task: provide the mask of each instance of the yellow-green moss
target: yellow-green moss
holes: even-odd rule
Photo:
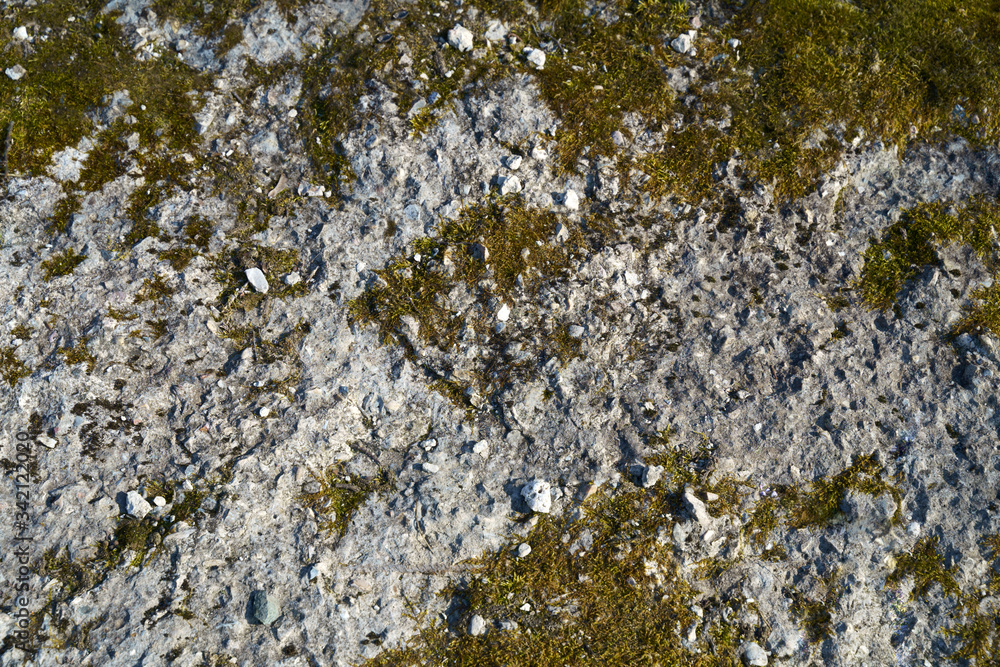
[[[11,388],[15,387],[20,380],[31,375],[31,371],[16,355],[15,348],[8,346],[0,348],[0,374]]]
[[[87,373],[92,372],[96,365],[96,358],[89,350],[87,346],[88,337],[84,336],[79,339],[76,346],[69,348],[64,347],[57,350],[58,354],[64,358],[65,362],[69,365],[73,365],[83,363],[87,364]]]
[[[310,471],[314,482],[319,488],[314,492],[303,492],[300,497],[302,504],[316,513],[319,529],[338,538],[344,535],[354,514],[368,499],[372,494],[385,493],[395,488],[392,477],[388,470],[380,468],[377,474],[371,478],[348,475],[344,470],[343,466],[338,464],[331,467],[321,474]]]
[[[73,272],[75,268],[85,260],[87,256],[78,253],[72,248],[67,248],[62,254],[55,255],[41,264],[44,273],[43,280],[48,281],[54,278],[69,275]]]

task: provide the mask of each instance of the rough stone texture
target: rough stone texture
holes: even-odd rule
[[[518,513],[571,511],[577,488],[596,488],[650,453],[642,435],[668,428],[697,442],[703,433],[723,468],[754,487],[806,481],[845,469],[854,455],[876,451],[906,478],[901,508],[907,530],[889,525],[895,501],[848,493],[842,523],[820,533],[801,531],[782,538],[788,562],[741,561],[712,584],[719,593],[755,599],[773,658],[809,665],[810,651],[789,608],[788,583],[817,580],[837,566],[849,587],[834,607],[833,635],[816,651],[826,665],[939,662],[939,630],[884,587],[889,554],[911,548],[922,531],[945,535],[967,581],[983,576],[976,539],[999,526],[989,491],[1000,486],[996,436],[997,343],[987,335],[942,345],[943,328],[988,273],[961,247],[945,251],[942,266],[926,268],[901,295],[898,318],[852,306],[834,313],[822,298],[857,277],[867,242],[917,202],[997,192],[1000,160],[959,140],[917,147],[904,156],[878,143],[860,145],[829,172],[822,186],[788,207],[776,207],[768,188],[743,189],[734,164],[720,165],[718,186],[736,193],[741,232],[720,232],[721,213],[627,195],[635,187],[613,180],[610,163],[587,160],[579,173],[560,174],[547,158],[557,146],[547,133],[557,122],[528,70],[458,99],[423,136],[415,136],[400,116],[396,97],[374,79],[357,105],[366,122],[343,137],[342,149],[356,178],[341,199],[309,190],[243,244],[299,251],[299,264],[283,283],[307,288],[300,297],[270,298],[242,322],[226,311],[211,257],[246,250],[232,238],[243,198],[208,187],[176,188],[148,216],[170,234],[196,213],[213,223],[206,250],[180,271],[158,255],[168,246],[154,235],[119,254],[114,243],[132,228],[123,211],[130,194],[151,185],[130,171],[91,194],[51,249],[45,223],[80,174],[96,135],[56,152],[47,176],[11,175],[0,210],[3,221],[0,341],[31,368],[30,375],[0,393],[0,412],[13,432],[38,415],[45,433],[33,487],[36,561],[50,548],[87,563],[122,522],[121,513],[166,515],[197,499],[195,516],[170,526],[157,553],[134,568],[127,557],[103,579],[65,601],[62,618],[90,630],[90,646],[40,649],[37,664],[136,665],[176,651],[185,666],[224,652],[240,664],[283,664],[282,647],[295,646],[303,664],[348,664],[403,642],[416,631],[407,603],[445,611],[436,593],[464,573],[462,562],[519,536]],[[654,219],[578,260],[568,278],[533,298],[517,292],[496,316],[508,325],[487,343],[521,362],[540,358],[535,332],[545,316],[566,322],[583,355],[563,365],[546,361],[493,397],[499,412],[474,421],[426,382],[424,365],[471,377],[488,346],[465,341],[449,357],[421,339],[417,321],[402,324],[416,357],[381,342],[376,328],[351,324],[346,305],[380,280],[376,273],[468,203],[515,182],[527,206],[579,216],[590,205]],[[239,43],[221,59],[198,32],[151,19],[146,0],[115,0],[107,6],[135,39],[185,40],[178,59],[218,78],[195,124],[202,152],[246,158],[249,177],[265,199],[313,178],[292,110],[302,95],[301,76],[286,73],[241,102],[231,99],[248,61],[263,66],[301,58],[331,30],[359,24],[365,3],[307,3],[289,24],[274,2],[263,2],[245,18]],[[316,483],[309,473],[335,464],[368,479],[382,466],[393,471],[396,487],[361,504],[339,541],[320,529],[320,517],[300,500]],[[688,515],[670,533],[685,568],[732,547],[739,527],[687,493]],[[41,261],[70,246],[87,256],[71,275],[43,281]],[[100,130],[143,103],[122,90],[93,111]],[[173,499],[154,510],[133,489],[154,478],[178,484]],[[161,277],[173,292],[157,304],[135,302],[146,279]],[[512,143],[532,146],[516,177],[501,173]],[[290,359],[270,349],[303,321],[309,322]],[[265,633],[250,627],[253,618],[269,626],[279,610],[258,587],[263,576],[286,618]],[[84,341],[94,363],[66,363],[58,352]],[[633,132],[636,151],[656,147],[656,128]],[[455,312],[478,308],[461,288],[448,298]],[[242,326],[256,332],[242,348],[224,334]],[[914,442],[905,453],[892,454],[886,442],[899,436]],[[34,573],[31,588],[41,594],[56,578]],[[0,612],[0,637],[13,631],[15,620]],[[108,309],[137,310],[135,320],[116,320]],[[165,321],[166,335],[153,336],[145,322]],[[568,242],[568,226],[559,223],[551,242]],[[13,526],[3,523],[0,540],[12,545]],[[485,35],[499,41],[507,30],[497,23]],[[292,377],[289,395],[268,389]],[[534,478],[560,481],[541,493]],[[18,324],[32,329],[28,340],[14,337]],[[846,319],[852,335],[832,337]],[[639,483],[656,484],[647,466]],[[9,476],[2,498],[15,497]],[[487,625],[474,616],[468,632]],[[21,661],[13,649],[2,664]],[[694,79],[679,72],[678,88]],[[946,604],[936,591],[929,606]]]

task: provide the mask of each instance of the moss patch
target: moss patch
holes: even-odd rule
[[[41,264],[44,273],[43,280],[48,281],[54,278],[69,275],[74,271],[74,269],[86,259],[86,255],[78,254],[73,248],[67,248],[62,254],[55,255]]]
[[[311,509],[316,513],[320,530],[338,538],[343,537],[355,512],[365,503],[372,494],[386,493],[392,490],[394,486],[391,475],[387,470],[381,469],[371,478],[347,475],[342,465],[334,465],[321,474],[311,472],[314,484],[318,484],[319,490],[301,493],[300,500],[304,507]]]
[[[15,348],[8,346],[0,348],[0,374],[11,388],[15,387],[20,380],[31,375],[31,371],[16,355]]]

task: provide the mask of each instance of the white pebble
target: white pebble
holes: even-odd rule
[[[5,74],[12,80],[16,81],[23,77],[27,72],[21,65],[17,64],[12,67],[6,69]]]
[[[551,485],[547,482],[540,479],[536,479],[524,486],[520,492],[530,510],[534,512],[545,513],[549,513],[551,510],[552,497],[551,496]]]
[[[264,418],[268,417],[270,413],[270,409],[269,408],[265,406],[260,408],[259,413],[260,417]]]
[[[267,293],[269,288],[266,278],[260,269],[256,267],[251,268],[246,270],[246,276],[249,282],[258,293]]]
[[[449,30],[447,37],[449,44],[461,52],[471,51],[473,47],[473,33],[461,25],[457,25]]]
[[[579,198],[576,192],[572,190],[567,190],[563,197],[563,203],[566,208],[570,210],[579,210]]]
[[[166,499],[164,497],[160,496],[156,496],[155,498],[154,496],[154,504],[158,507],[164,507],[167,503]]]
[[[422,467],[424,471],[432,474],[436,473],[440,471],[440,467],[438,465],[431,463],[422,463]]]
[[[670,45],[676,52],[684,54],[691,50],[692,46],[692,37],[687,33],[680,35],[671,42]]]
[[[473,636],[481,636],[487,631],[486,623],[482,616],[476,614],[471,618],[469,628],[469,634]]]
[[[58,442],[56,440],[46,435],[41,435],[37,437],[37,441],[46,447],[50,449],[54,448]]]
[[[507,176],[498,178],[498,182],[501,187],[501,195],[505,195],[513,193],[519,193],[522,189],[522,184],[517,176]]]
[[[489,456],[488,447],[488,442],[485,440],[480,440],[474,444],[472,449],[473,453],[480,455],[480,456],[485,459]]]
[[[523,558],[530,554],[532,550],[530,545],[526,543],[523,543],[517,547],[517,555],[519,558]]]
[[[296,118],[298,113],[296,109],[292,109],[287,113],[288,118],[292,119]]]
[[[20,41],[28,40],[28,35],[27,30],[25,26],[20,26],[14,30],[13,35],[14,38]]]
[[[497,313],[497,319],[502,322],[508,321],[511,313],[511,309],[507,304],[503,304],[500,308]]]
[[[522,156],[518,155],[514,155],[507,158],[507,166],[510,170],[517,171],[521,165],[523,160]]]
[[[533,65],[538,70],[543,70],[546,58],[545,52],[539,49],[527,48],[524,51],[527,61]]]

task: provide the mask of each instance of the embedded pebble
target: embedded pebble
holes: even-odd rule
[[[473,47],[473,33],[461,25],[457,25],[449,30],[447,37],[449,44],[461,52],[471,51]]]
[[[39,443],[50,449],[54,448],[58,444],[56,440],[46,435],[41,435],[36,438]]]
[[[487,28],[484,34],[485,39],[492,41],[502,41],[507,34],[508,29],[505,24],[498,20],[492,20],[487,24]]]
[[[473,636],[481,636],[486,632],[487,626],[486,622],[481,615],[476,614],[472,616],[469,626],[469,634]]]
[[[563,196],[563,205],[570,210],[579,210],[579,198],[577,194],[574,190],[567,190]]]
[[[524,486],[520,492],[530,510],[534,512],[547,513],[551,511],[552,498],[551,493],[551,485],[544,480],[536,479]]]
[[[251,607],[250,612],[251,617],[255,623],[265,625],[270,625],[279,617],[279,607],[272,597],[262,590],[258,590],[251,593],[250,604]]]
[[[643,470],[642,483],[643,488],[649,488],[656,485],[656,484],[661,478],[664,471],[664,466],[648,466]]]
[[[500,322],[504,322],[508,321],[511,313],[511,308],[507,304],[503,304],[500,308],[497,313],[497,318]]]
[[[518,170],[521,165],[523,160],[522,156],[518,155],[514,155],[508,157],[506,161],[506,165],[508,169],[513,170]]]
[[[517,555],[519,558],[523,558],[529,555],[532,550],[530,545],[526,543],[523,543],[518,546],[517,551]]]
[[[129,491],[126,495],[126,512],[135,518],[142,519],[152,510],[152,506],[136,491]]]
[[[20,26],[14,30],[13,35],[14,38],[20,41],[28,40],[28,34],[26,26]]]
[[[689,52],[693,45],[693,36],[688,32],[680,35],[671,42],[670,45],[675,51],[681,54],[685,54]]]
[[[753,667],[765,667],[768,663],[768,658],[766,653],[762,647],[755,642],[748,642],[743,649],[743,658],[746,664]]]
[[[270,413],[270,409],[269,408],[265,406],[260,408],[259,413],[260,417],[264,418],[268,417]]]
[[[248,281],[258,293],[267,293],[269,288],[268,282],[262,271],[258,267],[253,267],[246,270],[245,273]]]
[[[477,454],[485,459],[489,456],[488,447],[488,442],[485,440],[480,440],[474,444],[472,449],[473,453]]]
[[[292,272],[285,276],[284,281],[289,286],[295,285],[301,282],[301,275],[297,272]]]
[[[521,182],[517,176],[504,176],[498,178],[498,183],[500,186],[500,191],[502,195],[517,193],[522,190],[522,186]]]
[[[16,81],[22,78],[28,71],[20,65],[17,64],[5,70],[5,74],[12,80]]]
[[[426,462],[421,465],[424,471],[432,474],[436,473],[440,471],[440,467],[432,463]]]
[[[155,506],[160,507],[164,507],[167,503],[166,499],[162,496],[154,496],[153,502]]]
[[[545,52],[539,49],[527,48],[524,51],[526,59],[529,63],[533,65],[536,70],[543,70],[546,59],[546,55]]]

